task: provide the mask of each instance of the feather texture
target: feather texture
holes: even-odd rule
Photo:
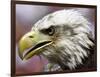
[[[61,69],[59,70],[71,69],[69,70],[75,69],[79,66],[83,64],[87,57],[88,58],[91,53],[91,49],[92,51],[94,46],[95,46],[93,41],[94,39],[92,33],[92,31],[90,27],[91,23],[87,21],[87,20],[82,14],[77,11],[73,10],[59,10],[61,11],[57,11],[53,13],[49,14],[40,20],[36,23],[32,29],[32,31],[34,27],[35,29],[39,30],[46,29],[50,27],[50,26],[54,26],[55,28],[55,32],[56,30],[54,37],[51,39],[55,41],[54,42],[52,45],[45,47],[45,49],[43,53],[40,53],[49,60],[51,66],[50,70],[49,69],[48,65],[45,66],[45,71],[56,71],[58,68],[58,70]]]

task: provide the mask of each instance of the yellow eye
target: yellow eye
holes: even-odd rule
[[[52,36],[55,32],[55,28],[52,26],[47,29],[45,29],[41,30],[42,33]]]

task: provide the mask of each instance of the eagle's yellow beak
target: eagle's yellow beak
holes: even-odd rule
[[[51,44],[52,42],[49,37],[49,36],[44,35],[40,33],[37,31],[31,31],[29,32],[23,36],[19,42],[19,52],[18,50],[19,54],[19,55],[22,60],[26,60],[31,58],[32,56],[37,55],[44,51],[44,47],[45,47]]]

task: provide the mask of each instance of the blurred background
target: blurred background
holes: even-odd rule
[[[69,9],[73,9],[77,10],[85,16],[90,23],[91,21],[91,26],[90,26],[93,32],[93,37],[95,32],[94,29],[95,31],[95,9],[91,8],[82,8],[68,7],[64,7],[48,6],[32,5],[20,4],[16,4],[16,73],[17,75],[22,74],[33,74],[37,72],[43,72],[43,66],[47,64],[48,62],[42,55],[41,58],[39,56],[35,56],[31,58],[31,59],[27,61],[23,61],[19,58],[18,53],[18,43],[21,37],[26,33],[31,30],[32,27],[35,23],[46,15],[50,13],[54,12],[58,10]]]

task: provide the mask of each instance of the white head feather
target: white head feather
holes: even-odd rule
[[[86,56],[87,58],[90,52],[89,49],[94,45],[92,41],[91,42],[90,38],[93,39],[92,32],[90,28],[90,24],[85,17],[78,12],[79,11],[71,10],[59,10],[61,11],[57,11],[53,13],[49,14],[37,22],[34,27],[40,30],[42,29],[49,28],[51,26],[55,26],[57,28],[56,33],[57,31],[59,35],[55,38],[58,38],[55,40],[55,44],[51,45],[53,46],[46,47],[44,52],[42,54],[52,63],[56,64],[58,63],[60,65],[59,63],[61,62],[64,66],[69,67],[71,69],[73,69],[79,65],[82,64],[82,58],[83,60]]]

